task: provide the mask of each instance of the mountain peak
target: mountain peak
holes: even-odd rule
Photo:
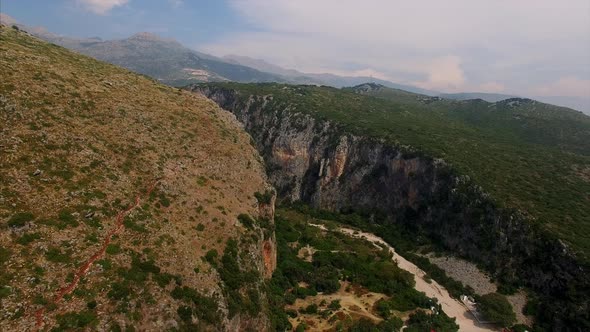
[[[366,92],[379,90],[384,88],[386,87],[380,84],[369,82],[368,82],[353,87],[354,90],[359,91]]]
[[[128,38],[128,39],[133,40],[139,40],[158,41],[162,41],[171,42],[175,41],[174,39],[166,38],[161,37],[153,33],[147,32],[140,32],[135,34]]]
[[[2,13],[0,13],[0,23],[4,25],[10,26],[18,23],[18,21],[12,17],[6,14]]]

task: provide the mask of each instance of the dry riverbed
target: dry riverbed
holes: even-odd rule
[[[445,256],[437,257],[430,254],[425,256],[434,264],[445,271],[448,276],[468,286],[472,287],[476,294],[483,295],[497,291],[497,285],[491,281],[491,278],[480,270],[476,265],[468,261],[458,258],[450,256]],[[517,323],[528,325],[532,325],[532,318],[524,315],[522,311],[527,301],[527,297],[525,292],[522,290],[513,295],[507,296],[508,300],[512,305],[517,317]]]
[[[375,246],[387,247],[393,255],[392,259],[397,262],[398,266],[414,275],[416,284],[415,289],[424,293],[429,297],[436,298],[441,305],[444,312],[450,317],[456,318],[456,323],[460,326],[459,331],[471,331],[475,332],[492,331],[499,331],[492,326],[478,324],[466,307],[459,301],[451,297],[446,289],[433,280],[430,283],[424,280],[425,272],[420,269],[415,265],[399,255],[395,251],[391,246],[382,239],[372,234],[345,228],[339,228],[338,231],[353,237],[362,238],[372,242]],[[326,230],[326,226],[310,223],[310,225]]]

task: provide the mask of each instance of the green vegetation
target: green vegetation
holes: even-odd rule
[[[218,253],[216,249],[212,249],[208,251],[207,252],[203,258],[204,260],[205,261],[212,265],[211,266],[215,267],[217,266],[217,262],[216,260],[218,256]]]
[[[394,317],[394,318],[384,321],[380,324],[376,325],[371,321],[365,318],[356,321],[348,328],[348,332],[395,332],[399,331],[403,325],[403,321],[398,317]],[[428,331],[427,329],[423,331]],[[453,329],[449,331],[454,331]]]
[[[0,246],[0,264],[4,264],[7,260],[8,261],[12,253],[10,249]]]
[[[82,329],[95,326],[98,322],[97,316],[95,312],[87,310],[88,311],[74,312],[69,312],[61,315],[57,315],[56,319],[57,319],[58,326],[51,330],[53,332],[61,331],[82,330]]]
[[[171,203],[170,199],[163,193],[162,192],[159,196],[159,201],[160,205],[165,207],[169,207]]]
[[[41,238],[41,235],[38,233],[27,233],[17,239],[16,242],[19,244],[23,245],[27,245],[32,242]]]
[[[413,263],[428,274],[428,276],[443,286],[449,291],[450,295],[458,299],[464,294],[470,295],[474,295],[473,289],[447,276],[444,270],[431,263],[427,258],[418,255],[413,251],[420,246],[429,247],[433,247],[433,242],[423,236],[417,236],[407,229],[399,225],[386,223],[379,219],[379,216],[374,216],[371,221],[366,217],[356,213],[346,214],[314,209],[304,204],[294,204],[289,207],[299,212],[324,221],[333,221],[359,228],[364,231],[379,235],[383,239],[387,242],[395,246],[395,251]]]
[[[272,199],[272,198],[275,194],[273,190],[265,190],[265,192],[264,193],[256,192],[254,195],[257,200],[260,204],[270,204]]]
[[[29,212],[21,212],[15,214],[8,220],[7,224],[10,228],[11,227],[17,228],[25,226],[26,223],[33,220],[35,218],[33,214]]]
[[[440,331],[444,332],[449,331],[457,331],[459,327],[454,320],[445,315],[435,314],[428,314],[421,310],[419,310],[412,314],[411,313],[408,323],[408,327],[405,331],[411,332],[436,331]]]
[[[590,117],[571,110],[528,100],[510,100],[493,104],[479,100],[471,101],[444,100],[381,88],[372,97],[358,94],[357,90],[310,86],[293,86],[278,84],[207,83],[207,87],[233,89],[239,92],[240,101],[245,102],[251,96],[274,96],[266,104],[264,111],[276,111],[283,115],[286,109],[311,115],[320,120],[333,120],[343,132],[385,139],[393,144],[406,147],[408,155],[425,154],[448,161],[459,174],[467,175],[485,189],[500,206],[519,209],[528,212],[543,227],[564,240],[582,255],[590,254],[590,204],[588,204],[590,160]],[[262,106],[262,100],[253,102],[252,107]]]
[[[201,175],[197,179],[197,184],[200,186],[205,186],[207,184],[208,180],[206,177]]]
[[[180,300],[184,301],[187,305],[181,306],[178,308],[177,313],[184,322],[187,332],[193,324],[190,321],[190,317],[195,316],[202,320],[211,324],[219,324],[221,319],[221,315],[219,311],[219,304],[212,298],[201,295],[196,290],[186,286],[182,287],[176,287],[171,294],[174,299]]]
[[[111,243],[106,248],[106,253],[111,255],[115,255],[121,253],[122,251],[121,247],[117,244]]]
[[[484,317],[488,320],[496,323],[504,327],[509,327],[516,321],[516,317],[512,307],[504,295],[496,293],[491,293],[477,297],[479,307],[478,308]]]
[[[419,308],[429,308],[436,305],[436,301],[415,290],[413,276],[408,272],[399,268],[391,259],[391,254],[386,250],[376,248],[365,242],[337,232],[322,232],[316,227],[306,225],[311,216],[291,210],[279,209],[275,218],[278,256],[278,266],[267,288],[271,311],[271,319],[274,330],[283,330],[290,327],[287,313],[282,309],[287,304],[293,304],[296,298],[304,298],[308,296],[314,296],[319,292],[330,294],[339,290],[342,282],[346,281],[372,292],[383,293],[390,297],[380,302],[380,310],[386,320],[380,327],[371,325],[374,331],[390,331],[393,326],[397,326],[400,320],[393,315],[393,311],[407,311]],[[319,314],[329,317],[341,308],[339,301],[333,301],[323,310],[319,310],[318,306],[313,304],[299,310],[303,314]],[[309,245],[316,250],[310,263],[297,257],[298,250]],[[302,282],[310,285],[306,288],[298,286]],[[359,322],[357,328],[366,324]]]
[[[60,230],[65,229],[69,227],[77,227],[79,224],[75,217],[72,215],[72,211],[68,209],[64,209],[59,212],[57,218],[49,219],[45,219],[39,220],[39,224],[43,224],[45,225],[54,227]]]
[[[331,302],[328,307],[333,310],[337,310],[341,308],[340,301],[341,300],[335,300],[331,301]]]
[[[261,310],[261,305],[259,291],[256,284],[260,279],[260,276],[256,270],[248,270],[240,266],[253,266],[250,264],[244,264],[243,260],[239,256],[239,250],[237,241],[233,239],[229,239],[226,244],[223,255],[219,263],[215,262],[212,265],[216,267],[223,283],[224,295],[228,303],[228,309],[230,319],[239,313],[246,313],[251,316],[256,316]],[[208,260],[214,261],[217,256],[215,251],[215,255],[208,256]]]
[[[249,215],[245,214],[239,214],[237,218],[240,223],[245,227],[248,229],[253,229],[255,223],[254,221]]]
[[[159,286],[163,287],[167,285],[169,281],[176,278],[166,273],[161,273],[161,269],[156,265],[154,260],[150,259],[142,259],[141,255],[135,252],[130,252],[131,258],[131,268],[119,267],[115,270],[120,279],[112,283],[107,295],[111,299],[117,301],[122,301],[123,304],[128,301],[137,289],[144,289],[146,281],[148,281],[150,276]],[[113,264],[108,260],[102,260],[97,262],[102,265],[105,270],[110,270]]]
[[[71,258],[69,252],[65,253],[64,253],[57,247],[50,247],[45,254],[46,259],[51,262],[58,263],[69,263],[71,262]]]

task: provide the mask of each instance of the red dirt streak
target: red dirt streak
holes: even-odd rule
[[[103,241],[101,248],[84,263],[75,274],[71,283],[61,288],[56,294],[53,300],[54,305],[55,304],[59,303],[65,295],[70,294],[77,286],[81,278],[85,276],[94,262],[99,258],[104,255],[107,247],[110,243],[113,236],[119,233],[124,227],[123,221],[125,216],[139,205],[141,197],[141,193],[134,198],[134,203],[130,205],[124,210],[119,212],[116,218],[115,226],[108,232]],[[35,311],[37,331],[44,325],[43,319],[44,317],[45,307]],[[156,179],[148,189],[145,196],[149,196],[155,187],[159,179]]]

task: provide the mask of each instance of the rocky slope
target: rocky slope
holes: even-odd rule
[[[240,91],[212,85],[189,88],[208,97],[237,116],[251,135],[266,162],[268,176],[277,189],[280,200],[302,201],[319,208],[337,211],[363,211],[374,216],[385,215],[388,222],[395,222],[418,234],[425,234],[448,249],[485,267],[497,278],[507,283],[523,284],[541,294],[545,301],[539,313],[545,323],[555,330],[582,330],[588,327],[588,277],[587,272],[560,241],[548,236],[518,211],[499,208],[486,194],[467,177],[457,175],[444,161],[432,158],[411,148],[389,144],[382,140],[352,134],[337,123],[294,110],[286,104],[273,103],[273,95],[240,95]]]
[[[138,330],[227,330],[264,329],[269,325],[263,279],[270,276],[276,264],[274,236],[272,229],[274,201],[259,155],[234,117],[203,97],[164,86],[150,79],[43,42],[15,29],[2,27],[0,31],[0,281],[0,331],[30,331],[38,329]]]

